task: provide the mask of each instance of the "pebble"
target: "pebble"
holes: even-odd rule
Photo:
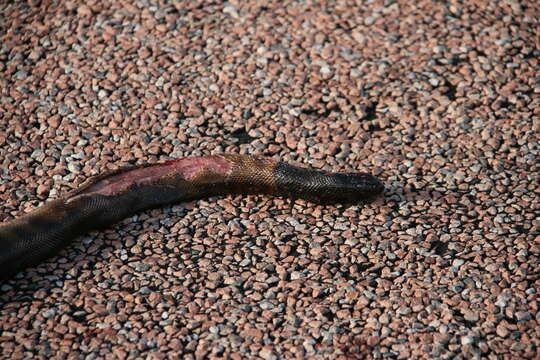
[[[479,316],[477,312],[469,310],[462,310],[462,312],[464,315],[465,320],[473,322],[475,322],[479,320]]]
[[[277,360],[278,358],[278,356],[270,349],[266,347],[262,349],[261,349],[259,353],[259,356],[264,359],[267,360]]]

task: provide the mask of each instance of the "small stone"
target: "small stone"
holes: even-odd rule
[[[475,338],[472,336],[463,336],[461,339],[461,344],[464,345],[469,345],[474,343],[475,342]]]
[[[462,310],[463,316],[464,314],[464,319],[471,322],[475,322],[478,321],[479,317],[478,313],[477,312],[466,309],[464,310]]]
[[[410,308],[406,306],[402,306],[397,309],[397,314],[402,315],[407,315],[411,314],[412,311],[411,308]]]
[[[332,71],[330,67],[328,66],[322,66],[320,70],[321,74],[326,75],[330,74]]]
[[[90,8],[86,5],[81,5],[77,8],[77,12],[79,15],[86,16],[91,16],[92,14],[92,12]]]
[[[80,173],[81,167],[79,165],[72,163],[68,163],[67,166],[68,170],[73,173],[77,174]]]
[[[248,259],[243,259],[239,264],[239,266],[244,267],[248,266],[250,263],[251,265],[251,261]]]
[[[277,360],[278,358],[276,354],[270,349],[272,348],[265,347],[260,350],[259,355],[262,358],[266,360]]]
[[[49,309],[45,311],[42,314],[44,318],[48,319],[52,318],[56,315],[56,311],[53,309]]]
[[[15,78],[18,80],[25,80],[27,77],[28,76],[28,72],[24,70],[20,70],[15,74]]]
[[[49,190],[49,187],[45,185],[41,184],[37,186],[36,193],[39,196],[45,195]]]
[[[224,7],[222,11],[226,14],[229,15],[234,18],[238,18],[239,16],[237,9],[234,6],[228,5]]]
[[[516,316],[517,321],[521,322],[522,321],[527,321],[532,319],[532,317],[530,313],[525,311],[519,311],[515,313],[515,318]]]
[[[108,91],[103,89],[102,89],[100,90],[99,90],[98,94],[98,98],[102,99],[108,97],[109,95]]]
[[[461,265],[463,265],[465,261],[461,259],[454,259],[452,263],[452,267],[453,266],[457,268],[461,267]]]
[[[509,332],[507,328],[504,325],[500,324],[496,327],[496,334],[499,336],[504,338],[504,337],[508,336]]]
[[[375,23],[376,19],[374,16],[369,16],[364,19],[364,24],[370,26],[368,25],[373,25],[371,24]]]

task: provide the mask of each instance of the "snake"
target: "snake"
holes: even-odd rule
[[[269,158],[235,154],[221,154],[196,157],[186,157],[160,163],[127,166],[93,177],[60,199],[52,200],[25,215],[0,224],[0,279],[8,279],[27,267],[36,265],[53,256],[80,236],[90,231],[104,229],[131,215],[144,210],[175,203],[231,194],[262,194],[292,198],[299,198],[320,204],[368,202],[384,191],[384,184],[374,176],[360,172],[330,172],[297,166]]]

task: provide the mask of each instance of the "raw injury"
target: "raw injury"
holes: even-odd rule
[[[121,193],[133,187],[155,183],[164,177],[171,176],[179,176],[187,181],[191,181],[195,176],[203,171],[210,171],[222,175],[227,175],[231,169],[231,165],[227,160],[220,156],[205,156],[207,157],[186,158],[182,158],[150,166],[127,171],[104,178],[89,186],[81,192],[76,194],[76,197],[84,195],[95,194],[110,196]]]

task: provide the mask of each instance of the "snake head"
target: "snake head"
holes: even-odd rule
[[[325,202],[323,198],[321,202],[346,203],[353,203],[370,201],[380,194],[384,191],[384,184],[375,177],[369,174],[363,173],[333,173],[327,175],[327,181],[326,188],[324,192],[328,198]]]
[[[371,200],[378,195],[384,190],[384,186],[378,179],[371,175],[364,173],[342,173],[344,172],[333,173],[317,170],[301,168],[283,163],[279,163],[274,170],[274,175],[280,195],[281,194],[295,198],[303,198],[318,203],[326,204],[337,203],[350,203],[365,202]]]

